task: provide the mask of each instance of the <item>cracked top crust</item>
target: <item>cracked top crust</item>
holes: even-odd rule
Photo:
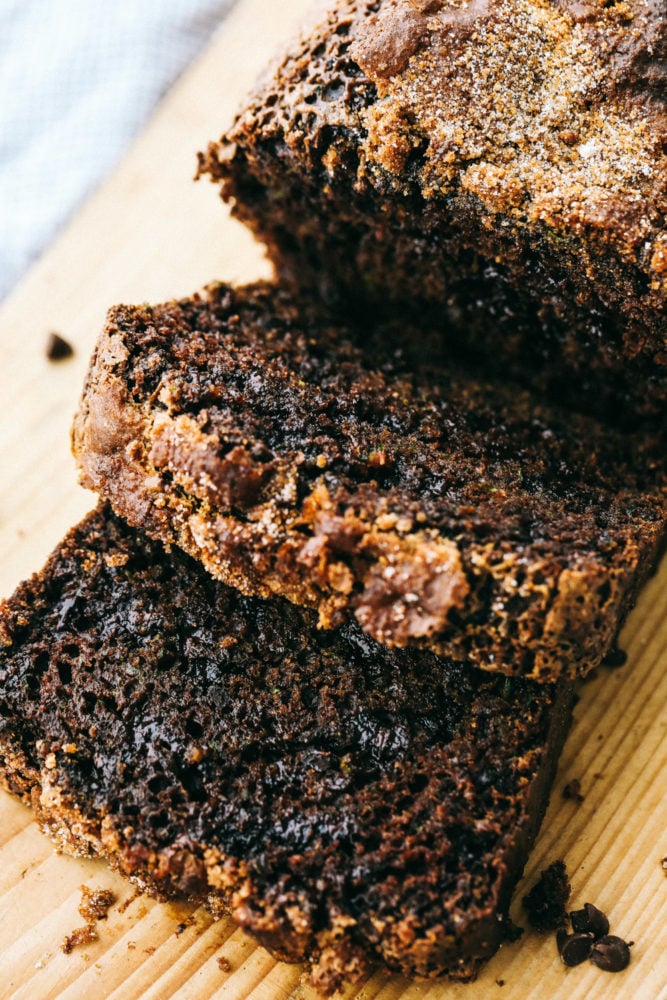
[[[667,290],[667,24],[661,0],[419,0],[340,0],[330,12],[261,84],[259,104],[251,103],[205,166],[215,176],[215,156],[234,156],[234,142],[276,141],[307,167],[317,167],[324,143],[332,145],[321,161],[334,185],[352,169],[356,188],[370,186],[407,194],[417,188],[426,201],[470,194],[490,216],[504,215],[519,228],[539,224],[556,233],[583,235],[637,262],[654,290]],[[355,134],[356,164],[338,155],[333,137],[340,127]],[[319,66],[332,38],[337,40],[339,57]]]
[[[652,280],[661,280],[665,265],[664,219],[667,206],[667,131],[665,54],[667,21],[657,2],[555,3],[545,0],[452,0],[424,5],[404,0],[391,0],[358,24],[349,53],[376,86],[379,99],[361,116],[368,135],[364,142],[366,165],[401,177],[416,147],[421,147],[420,187],[426,199],[457,184],[479,198],[491,212],[501,212],[528,224],[539,221],[557,229],[593,231],[629,253],[640,251]]]

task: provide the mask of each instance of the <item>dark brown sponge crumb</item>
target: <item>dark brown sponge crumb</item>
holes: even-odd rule
[[[565,865],[562,860],[557,860],[541,873],[539,880],[523,898],[522,902],[532,927],[540,931],[553,931],[565,926],[567,919],[566,905],[571,891]]]
[[[378,960],[407,974],[470,979],[505,937],[509,899],[540,821],[569,718],[572,694],[570,685],[539,685],[482,673],[424,652],[385,649],[351,623],[333,631],[317,630],[315,615],[286,603],[248,598],[219,584],[176,549],[170,554],[101,509],[69,534],[44,569],[0,606],[0,770],[5,786],[34,804],[39,822],[61,848],[80,854],[99,853],[160,898],[185,898],[231,916],[280,959],[309,963],[313,983],[327,996]]]

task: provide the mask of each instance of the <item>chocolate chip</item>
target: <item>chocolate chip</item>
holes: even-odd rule
[[[57,361],[65,359],[73,355],[74,351],[72,346],[59,334],[55,332],[51,332],[48,338],[45,350],[47,358],[52,361]]]
[[[568,967],[573,967],[580,964],[590,957],[594,942],[592,934],[582,933],[567,934],[567,932],[560,932],[557,937],[558,948],[561,959],[564,965]]]
[[[625,651],[618,648],[614,648],[607,653],[602,662],[606,666],[612,668],[617,668],[623,666],[627,660],[627,654]]]
[[[590,961],[600,969],[611,972],[619,972],[626,968],[630,961],[630,952],[629,945],[622,939],[613,935],[607,935],[595,942],[590,954]]]
[[[597,939],[607,935],[609,931],[609,921],[605,914],[591,903],[585,903],[583,909],[570,912],[570,919],[573,931],[577,933],[590,933]]]
[[[662,869],[666,876],[667,876],[667,856],[661,859],[661,865]]]

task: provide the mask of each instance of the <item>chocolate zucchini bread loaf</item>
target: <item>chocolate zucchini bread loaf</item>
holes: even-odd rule
[[[280,959],[310,963],[313,982],[325,996],[377,960],[410,974],[470,979],[505,937],[510,896],[540,822],[571,712],[572,688],[490,676],[454,663],[445,666],[429,653],[387,649],[369,640],[355,623],[330,633],[316,629],[316,615],[283,602],[249,599],[221,585],[177,549],[170,554],[101,508],[71,531],[43,569],[0,606],[0,773],[7,788],[33,802],[41,826],[68,852],[100,854],[159,897],[181,896],[227,912]]]
[[[345,306],[432,311],[448,344],[579,407],[589,407],[616,420],[664,419],[667,412],[667,21],[662,0],[339,0],[320,24],[297,41],[259,87],[226,136],[200,156],[200,171],[220,183],[222,196],[266,244],[283,280],[312,289]]]
[[[329,323],[270,284],[237,289],[219,285],[194,298],[157,307],[119,307],[112,310],[96,350],[73,434],[83,483],[111,501],[117,513],[166,543],[177,543],[222,581],[256,597],[277,594],[319,611],[320,626],[331,627],[354,615],[369,635],[390,646],[414,645],[485,668],[545,680],[585,673],[605,656],[662,542],[667,512],[664,465],[659,440],[609,430],[591,419],[549,407],[514,386],[483,381],[438,362],[436,333],[430,350],[402,323],[355,329]]]

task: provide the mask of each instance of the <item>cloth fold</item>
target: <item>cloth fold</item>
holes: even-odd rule
[[[0,298],[7,294],[34,258],[42,252],[79,205],[110,172],[162,96],[210,38],[234,0],[116,0],[112,3],[97,3],[92,0],[6,0],[0,7],[0,254]]]

